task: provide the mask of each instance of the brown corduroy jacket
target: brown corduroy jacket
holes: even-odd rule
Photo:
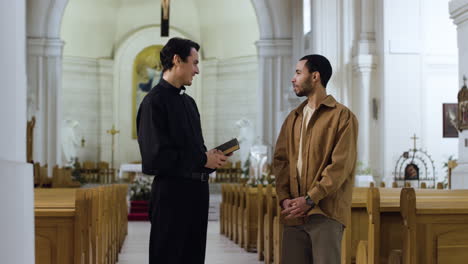
[[[350,215],[355,166],[356,166],[357,150],[358,121],[353,113],[345,106],[338,102],[329,94],[319,105],[313,114],[310,120],[302,141],[302,156],[303,162],[301,178],[297,173],[298,154],[303,115],[303,108],[307,104],[307,100],[289,114],[284,122],[276,144],[273,163],[273,172],[276,177],[276,188],[278,201],[309,195],[316,205],[308,214],[323,214],[347,226]],[[287,225],[299,225],[305,223],[306,218],[287,220],[282,217],[282,222]]]

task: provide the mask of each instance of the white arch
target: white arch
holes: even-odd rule
[[[154,25],[152,26],[146,26],[135,31],[121,42],[116,51],[114,58],[114,95],[113,102],[114,122],[120,130],[120,132],[116,146],[116,160],[115,164],[117,165],[124,161],[133,160],[138,160],[140,156],[136,140],[132,139],[132,104],[130,98],[132,98],[132,74],[134,60],[138,54],[145,48],[152,45],[165,45],[169,38],[165,37],[160,37],[160,25]],[[200,99],[200,88],[201,82],[200,78],[195,78],[192,86],[188,89],[188,93],[196,100]],[[171,27],[171,37],[178,37],[195,39],[176,28]]]
[[[36,0],[28,0],[27,5],[27,36],[35,38],[60,38],[60,30],[64,13],[69,0],[44,0],[40,1]]]
[[[257,16],[260,32],[260,40],[273,39],[287,39],[292,37],[292,7],[291,1],[277,0],[251,0]]]

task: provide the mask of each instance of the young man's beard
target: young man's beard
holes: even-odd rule
[[[313,91],[312,83],[310,79],[308,79],[305,81],[300,86],[301,90],[297,92],[296,95],[299,97],[309,96]]]

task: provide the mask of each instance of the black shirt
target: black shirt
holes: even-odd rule
[[[141,104],[137,116],[137,126],[138,140],[142,161],[142,167],[143,173],[150,175],[156,175],[166,177],[183,177],[184,174],[195,172],[206,172],[211,173],[213,170],[203,167],[206,164],[207,158],[205,153],[207,150],[205,146],[201,128],[200,116],[195,101],[189,95],[185,94],[185,87],[177,88],[173,86],[161,78],[160,82],[146,95]]]

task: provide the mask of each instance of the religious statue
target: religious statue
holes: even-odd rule
[[[460,90],[458,94],[458,129],[461,131],[468,129],[468,89],[466,83],[467,80],[465,76],[463,78],[464,84]]]
[[[67,119],[62,122],[62,138],[61,136],[62,149],[64,156],[64,166],[68,167],[72,167],[77,156],[77,148],[80,142],[76,134],[76,129],[79,125],[79,121]]]
[[[239,142],[240,146],[239,153],[241,163],[243,166],[249,157],[250,150],[254,142],[255,136],[255,132],[252,124],[249,120],[245,119],[241,119],[236,122],[236,125],[239,129],[239,135],[237,138]]]

